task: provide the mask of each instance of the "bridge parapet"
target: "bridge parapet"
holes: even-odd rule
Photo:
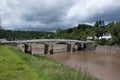
[[[77,40],[63,39],[34,39],[30,40],[25,40],[11,41],[5,41],[0,43],[19,43],[17,44],[22,43],[31,43],[44,42],[69,42],[82,43],[93,42],[95,41],[85,41]]]

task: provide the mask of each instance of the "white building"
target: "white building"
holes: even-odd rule
[[[105,34],[101,37],[98,38],[101,39],[106,39],[107,40],[112,38],[111,34]],[[87,39],[88,40],[92,40],[94,38],[92,36],[88,36]],[[97,39],[96,35],[95,37],[95,41]]]
[[[107,39],[107,40],[112,38],[111,34],[105,34],[101,37],[98,38],[101,39]]]

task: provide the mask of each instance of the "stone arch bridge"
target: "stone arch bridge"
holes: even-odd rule
[[[74,52],[75,50],[75,45],[77,45],[78,49],[83,49],[87,47],[85,46],[89,43],[92,43],[90,44],[94,45],[94,41],[85,41],[75,40],[61,39],[36,39],[32,40],[25,40],[11,41],[4,41],[0,42],[2,44],[7,44],[16,45],[17,46],[19,44],[24,44],[24,52],[27,53],[32,54],[32,44],[35,43],[39,43],[44,44],[44,54],[53,54],[54,48],[53,50],[54,45],[59,44],[66,44],[67,45],[66,50],[68,52]]]

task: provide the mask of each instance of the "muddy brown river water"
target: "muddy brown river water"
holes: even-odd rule
[[[55,49],[55,53],[52,55],[50,57],[55,60],[69,67],[71,67],[77,70],[78,71],[82,71],[80,70],[90,73],[92,75],[104,80],[120,80],[120,52],[116,53],[101,52],[91,51],[78,51],[73,53],[69,53],[64,51],[65,46],[57,46],[53,49]],[[36,44],[33,48],[33,52],[39,54],[39,53],[43,54],[43,50],[42,52],[43,46],[37,46]]]
[[[56,54],[52,55],[52,58],[63,64],[68,65],[66,66],[72,67],[77,70],[80,71],[80,70],[89,72],[90,74],[102,79],[107,80],[120,80],[120,55],[108,54],[102,53],[98,53],[91,51],[86,51],[88,52],[84,51],[86,52],[80,51],[82,52],[70,53],[64,53]]]

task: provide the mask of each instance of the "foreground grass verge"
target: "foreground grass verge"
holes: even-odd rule
[[[17,48],[5,45],[1,45],[3,46],[0,46],[0,80],[97,80],[97,79],[85,73],[79,72],[77,72],[73,69],[71,69],[63,65],[56,62],[55,61],[42,56],[32,55],[34,56],[26,54],[22,52],[18,49]]]

